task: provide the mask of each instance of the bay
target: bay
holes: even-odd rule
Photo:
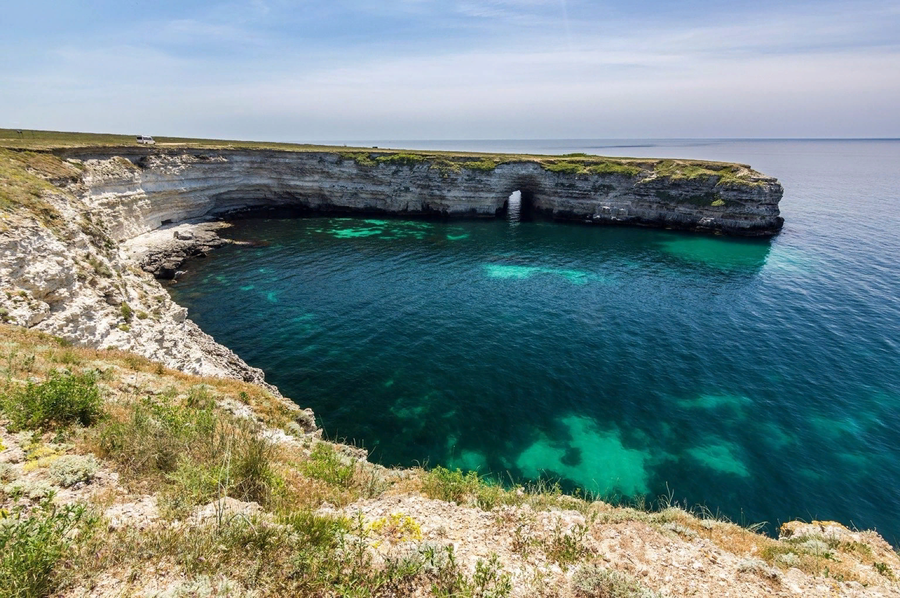
[[[229,246],[188,264],[188,273],[169,290],[203,329],[265,373],[286,395],[315,410],[328,435],[367,447],[375,461],[390,465],[439,464],[524,480],[544,477],[611,498],[654,497],[670,491],[686,506],[701,505],[743,523],[766,521],[770,532],[789,519],[832,519],[862,528],[875,528],[896,546],[900,537],[900,262],[900,142],[888,140],[545,140],[539,141],[365,142],[383,147],[699,158],[747,163],[783,182],[784,232],[770,240],[725,238],[664,231],[535,222],[414,220],[358,218],[247,219],[235,222],[228,236],[258,243],[253,247]]]

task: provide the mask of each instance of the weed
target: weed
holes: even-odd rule
[[[266,505],[283,483],[273,470],[274,444],[262,436],[247,422],[234,420],[214,411],[214,402],[204,385],[191,388],[185,406],[172,403],[173,396],[160,396],[161,400],[145,399],[125,407],[125,417],[107,421],[99,432],[98,449],[101,455],[117,462],[125,480],[153,480],[163,484],[162,492],[165,512],[173,516],[186,515],[193,507],[227,496]]]
[[[379,164],[386,164],[408,166],[414,166],[425,162],[429,159],[425,156],[420,154],[404,153],[394,153],[380,156],[375,159]]]
[[[777,570],[768,566],[764,560],[756,557],[749,557],[741,560],[737,566],[737,572],[742,573],[754,574],[763,578],[775,581],[780,581],[781,575]]]
[[[656,598],[657,594],[642,585],[635,579],[627,574],[603,568],[595,564],[587,564],[579,567],[572,576],[572,588],[577,598]]]
[[[574,175],[586,172],[586,168],[582,162],[576,162],[561,160],[557,161],[548,162],[543,165],[544,169],[554,173],[569,174]]]
[[[577,524],[568,532],[562,532],[561,520],[557,519],[553,534],[549,541],[545,543],[544,549],[549,559],[562,566],[571,565],[587,557],[590,553],[584,542],[586,535],[589,530],[589,525]]]
[[[394,513],[387,517],[382,517],[371,522],[368,527],[370,530],[383,537],[388,538],[396,542],[407,542],[422,539],[421,527],[413,518],[401,513]]]
[[[211,409],[215,406],[215,402],[207,385],[200,384],[190,387],[186,402],[186,407],[194,409],[207,410]]]
[[[60,373],[56,371],[51,371],[46,381],[39,383],[30,382],[23,388],[14,389],[4,396],[0,396],[0,405],[11,421],[11,430],[47,430],[56,429],[77,423],[86,426],[92,425],[100,418],[102,411],[102,402],[99,389],[96,383],[96,373],[92,371],[80,374]]]
[[[56,491],[50,484],[44,481],[31,481],[19,479],[14,481],[2,488],[3,493],[9,496],[15,501],[24,498],[34,502],[46,501],[52,499]]]
[[[51,360],[57,363],[64,365],[76,366],[81,364],[82,360],[80,358],[74,351],[67,349],[58,355],[54,353],[51,357]]]
[[[454,471],[439,466],[425,474],[423,481],[423,493],[432,498],[461,504],[471,497],[477,506],[485,510],[489,510],[500,504],[505,491],[502,487],[488,479],[480,476],[475,472],[464,473],[459,469]]]
[[[95,458],[91,455],[68,455],[57,458],[50,466],[49,473],[54,482],[63,487],[69,487],[78,483],[89,482],[94,476],[99,468],[99,464]]]
[[[143,368],[149,363],[148,360],[140,356],[132,354],[124,356],[123,360],[130,369],[134,371],[143,371]],[[128,327],[125,325],[120,325],[120,329],[123,326]]]
[[[893,581],[895,578],[894,574],[891,568],[887,563],[883,562],[874,562],[873,567],[879,574]]]
[[[128,304],[128,303],[123,301],[120,306],[120,312],[122,317],[126,323],[130,323],[134,316],[134,312],[132,308]]]
[[[342,152],[338,155],[345,159],[353,160],[361,166],[370,167],[375,166],[379,163],[372,159],[368,152]]]
[[[89,256],[87,259],[88,264],[91,266],[95,273],[103,277],[108,278],[112,278],[114,275],[113,271],[104,263],[99,260],[94,256]]]
[[[615,162],[600,162],[602,163],[592,165],[588,167],[588,171],[594,174],[603,175],[620,175],[632,177],[639,175],[642,171],[640,167],[633,165],[624,164]]]
[[[70,554],[73,544],[79,536],[88,532],[96,520],[81,505],[69,505],[58,508],[45,503],[41,508],[26,515],[22,510],[3,520],[0,526],[0,587],[6,596],[13,598],[35,598],[48,595],[56,588],[56,567],[58,562]]]
[[[499,159],[486,158],[479,160],[468,160],[461,163],[462,167],[470,170],[483,171],[491,171],[493,170],[502,163]]]
[[[232,459],[231,476],[233,480],[233,488],[228,493],[244,501],[254,501],[264,505],[269,501],[271,489],[277,485],[277,478],[272,470],[271,463],[275,447],[272,441],[245,429],[238,439],[235,453]]]
[[[354,464],[345,464],[333,447],[325,443],[318,443],[310,454],[309,460],[302,464],[301,469],[307,475],[333,485],[344,487],[349,487],[352,483],[355,470]]]
[[[800,557],[796,553],[792,552],[789,552],[777,555],[774,559],[775,563],[783,566],[788,568],[797,567],[800,565],[801,561]]]
[[[17,474],[13,467],[9,463],[0,462],[0,482],[9,482],[16,478]],[[0,450],[4,449],[2,443],[0,443]]]

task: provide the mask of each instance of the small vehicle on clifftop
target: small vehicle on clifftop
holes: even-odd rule
[[[155,140],[150,136],[139,135],[135,138],[139,144],[155,144]]]

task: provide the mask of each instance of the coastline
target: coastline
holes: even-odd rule
[[[451,546],[459,560],[459,579],[472,579],[492,561],[492,584],[508,579],[510,596],[580,596],[585,575],[615,570],[636,587],[670,596],[900,595],[892,571],[900,571],[898,556],[875,532],[854,532],[835,522],[789,523],[781,528],[778,541],[733,524],[664,503],[656,513],[563,496],[553,488],[502,489],[462,474],[386,469],[368,463],[360,450],[321,442],[312,417],[265,383],[262,374],[200,330],[170,298],[155,275],[174,276],[182,260],[210,251],[223,242],[214,232],[222,223],[210,222],[239,204],[219,197],[224,203],[184,201],[186,160],[172,160],[157,175],[154,192],[135,184],[141,172],[133,162],[112,156],[95,162],[67,161],[48,153],[0,151],[6,195],[0,228],[0,310],[4,322],[62,338],[59,349],[51,337],[32,337],[9,327],[9,377],[15,386],[48,375],[51,368],[89,366],[110,374],[101,383],[114,413],[156,400],[175,410],[196,409],[200,387],[208,388],[207,404],[221,421],[252,421],[254,437],[270,440],[280,456],[273,467],[286,487],[303,489],[308,522],[359,520],[359,528],[340,528],[341,537],[363,546],[373,572],[388,570],[393,558]],[[168,493],[184,482],[170,476],[152,477],[153,485],[131,486],[115,456],[105,456],[95,481],[59,493],[60,505],[83,501],[99,505],[114,545],[170,535],[223,542],[221,533],[257,534],[284,528],[288,514],[273,502],[236,493],[201,494],[174,518],[160,510]],[[99,580],[77,582],[70,593],[113,594],[125,584],[138,594],[182,587],[198,573],[183,556],[166,554],[153,562],[154,576],[132,581],[111,565]],[[2,429],[0,459],[20,481],[42,483],[49,478],[49,460],[33,465],[25,439]],[[40,446],[71,456],[92,454],[91,430],[68,432],[63,449],[50,434],[40,438]],[[225,557],[202,555],[210,561],[207,580],[251,584]],[[8,504],[35,507],[27,495],[4,493]],[[436,581],[423,567],[412,577],[427,588]],[[147,566],[145,553],[138,551],[132,566]],[[113,495],[106,503],[95,497],[100,490]],[[38,367],[18,359],[37,355]],[[275,555],[260,553],[260,568]],[[114,351],[64,347],[70,344]]]

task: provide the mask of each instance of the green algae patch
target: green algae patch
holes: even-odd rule
[[[490,264],[484,266],[487,274],[490,278],[505,279],[515,279],[522,280],[527,279],[541,271],[541,268],[528,266],[508,265],[502,265]]]
[[[744,462],[738,457],[739,447],[732,443],[723,443],[719,444],[710,444],[686,450],[687,456],[694,460],[699,464],[720,473],[729,474],[745,478],[750,477],[750,473]]]
[[[462,450],[456,455],[451,456],[448,460],[448,469],[459,469],[465,471],[485,471],[487,468],[487,458],[483,453],[471,450]]]
[[[590,272],[580,270],[531,266],[488,264],[484,266],[486,273],[489,278],[512,280],[525,280],[541,274],[560,276],[572,284],[581,285],[598,278]]]
[[[716,238],[682,235],[673,235],[660,241],[660,246],[666,253],[683,260],[727,270],[750,269],[759,269],[765,264],[771,249],[771,243],[766,240],[751,240],[727,238]]]
[[[629,448],[624,445],[620,433],[616,430],[607,431],[599,428],[593,419],[580,416],[569,416],[559,420],[567,429],[571,441],[565,442],[554,441],[543,435],[519,455],[515,464],[524,476],[535,479],[545,476],[558,476],[572,481],[588,491],[604,495],[619,493],[629,496],[646,495],[649,491],[649,479],[648,466],[651,456],[649,451]]]
[[[406,238],[424,239],[434,226],[430,222],[378,219],[336,218],[328,221],[327,225],[311,230],[315,233],[328,235],[338,239],[379,238],[386,240],[392,240]]]
[[[712,411],[725,410],[730,410],[740,412],[752,405],[752,401],[747,397],[739,395],[701,395],[692,399],[683,399],[678,401],[679,405],[688,409],[699,409]]]
[[[328,233],[337,238],[342,239],[347,239],[377,236],[384,234],[384,230],[379,228],[348,228],[337,230],[327,231]]]

